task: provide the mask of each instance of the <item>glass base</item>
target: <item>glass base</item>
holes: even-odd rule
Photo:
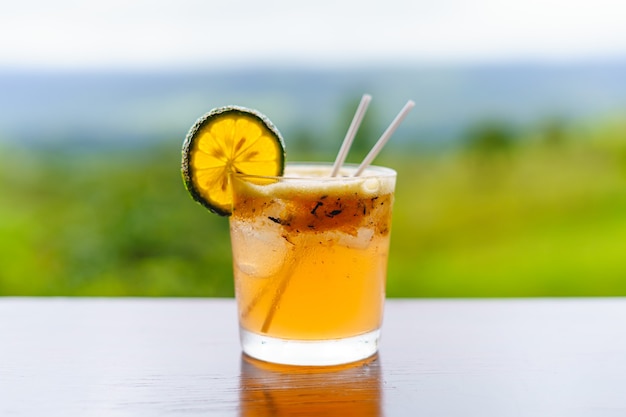
[[[380,329],[361,335],[342,339],[320,340],[293,340],[276,338],[258,334],[240,328],[240,336],[242,348],[247,355],[263,361],[287,365],[312,366],[329,366],[350,363],[365,359],[377,353],[380,334]]]

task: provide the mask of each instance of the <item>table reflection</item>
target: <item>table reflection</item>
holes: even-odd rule
[[[361,416],[382,416],[381,405],[381,361],[376,356],[367,360],[343,366],[318,368],[314,367],[299,367],[275,365],[253,359],[242,354],[240,384],[240,408],[242,417],[277,416]]]

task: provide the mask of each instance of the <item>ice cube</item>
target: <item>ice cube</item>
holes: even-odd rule
[[[362,250],[367,249],[374,235],[374,229],[364,227],[359,229],[355,235],[339,232],[331,232],[334,241],[339,245],[352,249],[357,249]]]
[[[245,222],[232,223],[231,230],[231,237],[233,253],[233,258],[235,267],[245,274],[257,278],[267,278],[276,274],[284,264],[290,248],[291,244],[282,236],[280,228],[265,222],[257,222],[252,224]]]
[[[368,178],[367,180],[363,182],[362,186],[363,190],[367,193],[373,193],[377,192],[380,188],[381,185],[379,180],[375,178]]]

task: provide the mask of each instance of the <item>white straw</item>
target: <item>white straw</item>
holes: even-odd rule
[[[370,102],[372,98],[369,94],[364,94],[362,98],[348,130],[334,164],[331,174],[332,178],[337,175],[346,158],[354,138]]]
[[[369,166],[391,137],[394,132],[415,104],[412,100],[409,100],[379,139],[361,163],[354,175],[354,176],[358,176]]]

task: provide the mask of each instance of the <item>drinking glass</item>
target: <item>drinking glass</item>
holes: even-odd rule
[[[388,168],[371,166],[358,176],[354,176],[357,166],[345,165],[337,176],[331,177],[331,164],[297,163],[287,165],[283,176],[270,177],[236,174],[232,177],[234,194],[230,227],[236,297],[238,306],[241,346],[247,355],[263,361],[292,365],[335,365],[353,362],[372,356],[377,352],[385,298],[385,289],[396,172]]]

